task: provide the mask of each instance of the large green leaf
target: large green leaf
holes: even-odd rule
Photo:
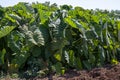
[[[1,38],[9,34],[15,27],[16,26],[4,26],[4,27],[0,29],[0,38]]]
[[[67,17],[69,18],[65,18],[66,23],[68,23],[71,27],[76,28],[77,28],[77,25],[73,22],[71,18]]]
[[[43,29],[38,29],[40,28],[35,25],[31,26],[27,26],[25,25],[21,27],[18,27],[22,30],[26,37],[26,41],[28,44],[29,45],[34,46],[32,45],[36,45],[40,46],[45,44],[45,42],[42,32],[40,30],[45,30]],[[44,32],[45,31],[43,31],[43,32]],[[47,33],[47,32],[46,31],[46,33]]]
[[[8,47],[12,49],[11,50],[15,52],[15,53],[19,53],[21,50],[22,45],[23,47],[23,43],[24,39],[22,38],[26,37],[21,33],[18,31],[15,31],[11,32],[11,33],[8,37]]]

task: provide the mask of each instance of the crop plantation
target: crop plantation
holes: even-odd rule
[[[15,73],[21,73],[20,77],[21,76],[27,78],[34,77],[38,75],[39,75],[43,76],[48,74],[55,73],[61,75],[62,75],[68,70],[72,69],[81,70],[85,69],[90,70],[96,67],[101,67],[107,64],[116,65],[119,63],[120,57],[120,11],[116,10],[117,11],[98,10],[100,9],[92,10],[84,9],[81,7],[73,7],[70,5],[63,5],[59,7],[55,4],[50,4],[49,2],[41,3],[34,3],[30,4],[21,2],[14,6],[10,7],[0,7],[0,72],[4,74],[9,74],[11,75]]]

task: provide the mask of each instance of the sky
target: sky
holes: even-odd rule
[[[99,8],[100,9],[115,10],[120,10],[120,0],[0,0],[0,5],[4,7],[11,6],[12,6],[18,3],[19,2],[29,2],[30,3],[38,1],[38,2],[43,3],[46,1],[50,1],[51,4],[56,3],[59,5],[68,4],[66,5],[78,6],[83,7],[85,9],[94,9]]]

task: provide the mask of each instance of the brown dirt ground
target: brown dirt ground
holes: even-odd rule
[[[37,77],[32,80],[120,80],[120,63],[117,65],[112,66],[114,65],[106,65],[105,67],[99,68],[95,68],[89,71],[85,70],[78,71],[72,70],[71,70],[67,72],[63,75],[62,76],[50,75],[46,77],[41,78]]]

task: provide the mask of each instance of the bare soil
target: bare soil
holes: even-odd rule
[[[77,70],[71,70],[67,71],[64,75],[60,76],[52,75],[52,74],[48,76],[42,78],[38,77],[37,77],[31,80],[120,80],[120,64],[117,65],[107,65],[103,67],[99,68],[95,68],[89,71],[87,70],[75,71]]]

